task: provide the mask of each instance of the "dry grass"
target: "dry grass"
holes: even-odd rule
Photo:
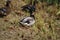
[[[12,0],[11,4],[11,8],[12,12],[11,10],[10,14],[3,18],[0,18],[0,40],[60,40],[60,30],[59,32],[60,28],[60,20],[56,20],[57,15],[56,15],[58,11],[60,11],[58,8],[57,10],[57,6],[47,6],[49,7],[44,6],[44,10],[42,7],[42,5],[45,5],[44,3],[42,4],[43,3],[38,3],[37,6],[36,10],[37,9],[35,13],[35,18],[36,22],[33,26],[29,27],[23,27],[23,26],[19,24],[20,19],[29,15],[28,12],[23,12],[21,9],[22,6],[28,3],[28,1],[24,0],[26,1],[19,0],[21,1],[16,0]],[[3,5],[1,6],[0,7],[4,7],[3,6],[5,3],[5,1],[3,0],[4,1],[0,0],[0,5]]]

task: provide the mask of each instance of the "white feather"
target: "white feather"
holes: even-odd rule
[[[30,26],[34,24],[35,22],[34,18],[30,17],[27,17],[23,19],[22,22],[19,22],[23,25]],[[25,23],[28,19],[30,23],[28,24],[29,23]]]

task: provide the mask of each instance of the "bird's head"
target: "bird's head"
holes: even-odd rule
[[[9,5],[11,2],[11,0],[6,0],[6,5],[4,6],[9,7]]]

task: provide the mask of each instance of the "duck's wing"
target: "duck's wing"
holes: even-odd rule
[[[22,19],[22,22],[25,22],[34,18],[29,17],[25,17],[27,18]]]
[[[5,13],[7,9],[5,8],[0,8],[0,12],[3,13]]]

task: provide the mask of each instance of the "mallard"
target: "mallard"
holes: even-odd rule
[[[30,15],[29,17],[26,17],[21,20],[20,23],[21,24],[25,26],[31,26],[35,23],[35,19],[34,15]]]
[[[32,0],[30,2],[30,3],[21,7],[23,11],[28,11],[30,14],[31,10],[33,12],[35,12],[36,8],[36,6],[37,0],[34,0],[32,4]]]
[[[9,5],[11,1],[9,0],[7,0],[6,3],[5,7],[0,8],[0,17],[2,17],[6,16],[9,10],[10,6]]]

